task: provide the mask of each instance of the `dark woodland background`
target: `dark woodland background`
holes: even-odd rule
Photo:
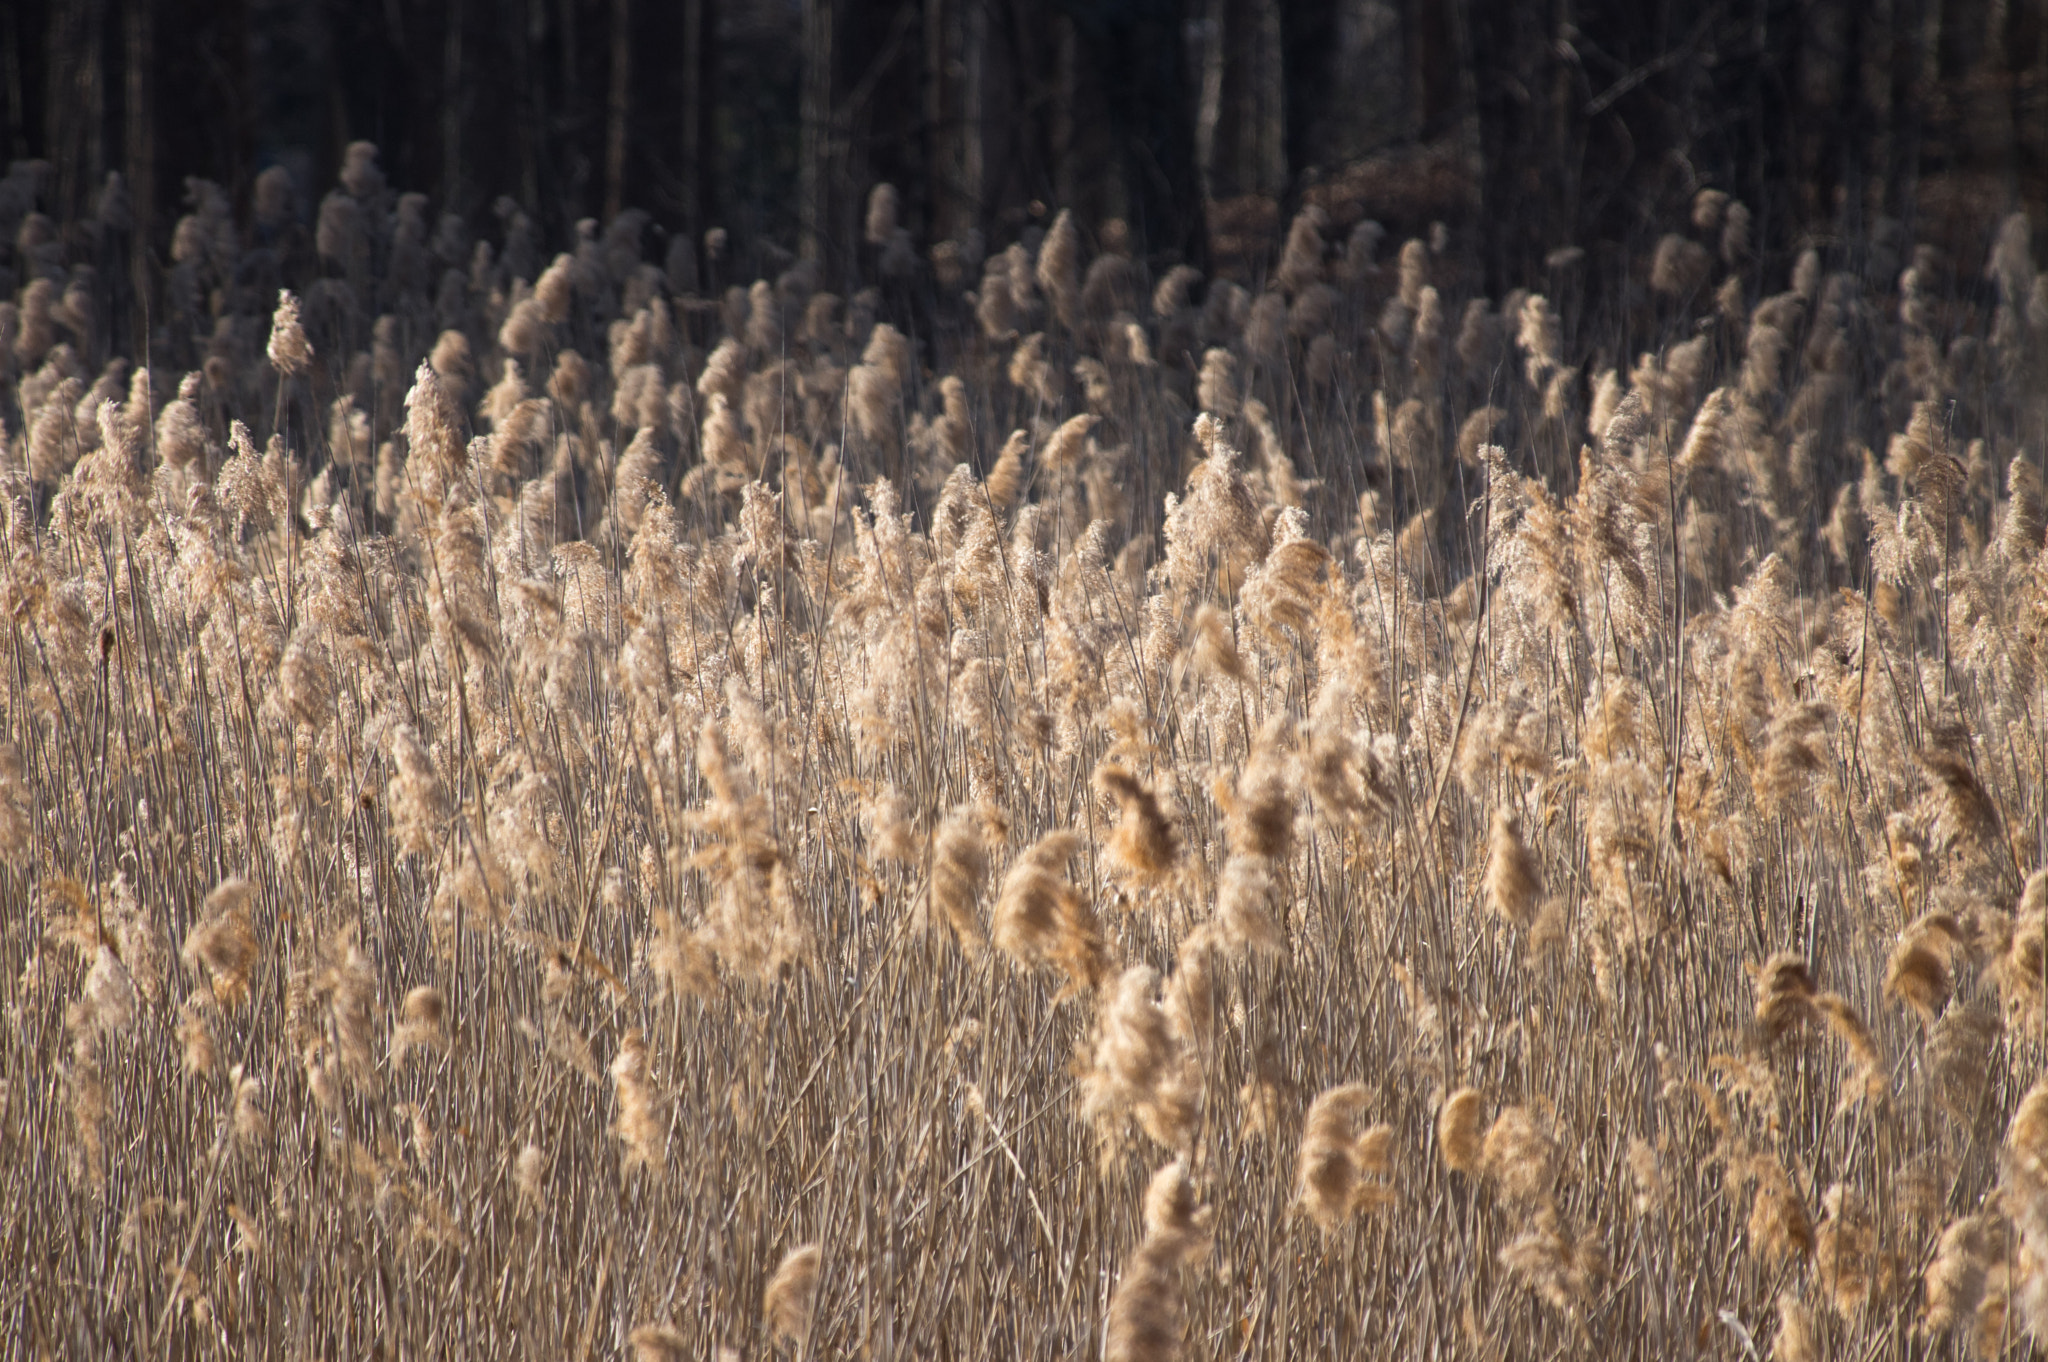
[[[662,260],[665,236],[729,230],[728,283],[811,255],[842,286],[874,267],[861,235],[864,196],[880,180],[901,189],[903,221],[921,246],[975,232],[996,247],[1066,206],[1094,233],[1118,218],[1153,264],[1185,260],[1216,274],[1258,275],[1289,214],[1320,202],[1338,229],[1369,215],[1399,238],[1445,223],[1492,292],[1541,279],[1547,255],[1569,242],[1599,253],[1642,253],[1699,186],[1720,186],[1751,205],[1759,244],[1868,250],[1917,239],[1977,260],[2001,212],[2048,207],[2048,0],[1541,0],[359,0],[7,0],[0,4],[0,132],[13,174],[11,224],[33,207],[75,238],[61,243],[134,301],[160,286],[196,177],[221,186],[245,235],[312,223],[352,140],[374,141],[393,189],[423,192],[482,240],[502,236],[505,196],[527,207],[551,251],[580,221],[645,210],[649,258]],[[289,171],[290,202],[257,204],[257,175],[273,165]],[[0,268],[20,277],[23,245],[0,242]]]

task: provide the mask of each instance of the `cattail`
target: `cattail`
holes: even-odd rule
[[[764,1294],[763,1319],[772,1341],[799,1343],[807,1336],[811,1325],[821,1258],[821,1246],[813,1242],[792,1249],[785,1254],[769,1281]]]
[[[882,181],[873,187],[868,196],[864,226],[864,238],[869,245],[883,246],[890,242],[899,225],[899,194],[893,185]]]
[[[1007,261],[1000,256],[986,263],[984,275],[976,297],[976,318],[985,337],[992,341],[1008,341],[1016,336],[1023,321],[1022,311],[1013,292]]]
[[[684,1362],[690,1351],[688,1341],[680,1331],[671,1325],[649,1323],[637,1327],[628,1335],[628,1342],[633,1350],[634,1362]]]
[[[220,1074],[220,1065],[212,1028],[207,1015],[207,1004],[212,1001],[210,994],[196,993],[180,1005],[178,1034],[182,1050],[185,1072],[202,1079],[213,1079]]]
[[[1914,1008],[1925,1024],[1932,1025],[1947,1000],[1950,987],[1949,964],[1946,947],[1931,933],[1909,929],[1895,946],[1888,958],[1885,979],[1885,996]]]
[[[535,283],[533,296],[542,317],[548,324],[558,324],[568,319],[572,300],[576,268],[574,258],[567,254],[558,254]]]
[[[647,1166],[659,1171],[664,1161],[665,1130],[654,1093],[647,1079],[647,1052],[644,1035],[637,1027],[626,1032],[610,1068],[617,1104],[614,1131],[626,1148],[625,1167]]]
[[[1706,248],[1688,238],[1675,234],[1667,234],[1659,240],[1654,253],[1650,281],[1653,290],[1680,299],[1688,298],[1704,284],[1711,268],[1712,259]]]
[[[1545,1203],[1517,1237],[1502,1248],[1497,1256],[1500,1263],[1554,1308],[1568,1315],[1575,1314],[1587,1304],[1605,1272],[1605,1257],[1592,1237],[1572,1234],[1555,1204]]]
[[[440,990],[432,986],[419,986],[408,992],[401,1007],[401,1023],[394,1033],[391,1051],[391,1062],[394,1068],[402,1066],[407,1056],[415,1049],[439,1050],[446,1047],[447,1039],[444,1027],[445,1000]]]
[[[1106,761],[1095,768],[1094,783],[1099,796],[1116,801],[1120,810],[1118,823],[1105,851],[1113,868],[1137,885],[1154,888],[1163,886],[1176,870],[1180,854],[1179,837],[1159,804],[1156,794],[1133,774],[1121,766]]]
[[[1392,1127],[1378,1124],[1360,1133],[1355,1125],[1371,1095],[1364,1084],[1350,1084],[1326,1090],[1314,1100],[1307,1114],[1297,1162],[1296,1201],[1326,1234],[1355,1212],[1391,1204],[1395,1191],[1384,1179],[1390,1167]]]
[[[2005,1223],[1992,1215],[1982,1214],[1961,1218],[1950,1224],[1939,1238],[1934,1256],[1924,1273],[1925,1298],[1918,1330],[1925,1336],[1946,1332],[1959,1323],[1974,1319],[1984,1296],[1990,1265],[2005,1260],[2011,1248],[2005,1242]]]
[[[1746,1172],[1757,1182],[1748,1223],[1748,1240],[1752,1252],[1765,1262],[1774,1264],[1811,1254],[1814,1247],[1814,1231],[1805,1204],[1779,1162],[1768,1156],[1759,1156]]]
[[[398,724],[391,729],[388,741],[392,772],[386,787],[386,801],[401,852],[430,856],[438,850],[445,823],[451,811],[450,800],[429,752],[410,725]]]
[[[1486,1132],[1481,1148],[1480,1165],[1510,1198],[1534,1204],[1548,1193],[1554,1177],[1558,1145],[1546,1122],[1526,1107],[1512,1106],[1501,1111]]]
[[[1082,414],[1071,418],[1061,424],[1048,442],[1040,458],[1041,466],[1053,469],[1069,468],[1078,463],[1086,448],[1088,434],[1099,419],[1094,414]]]
[[[946,815],[935,832],[932,845],[932,901],[962,947],[972,953],[983,943],[975,907],[988,872],[988,854],[974,819],[964,808]]]
[[[1281,727],[1276,721],[1258,733],[1251,755],[1233,789],[1220,783],[1216,793],[1225,818],[1227,836],[1233,852],[1263,857],[1278,866],[1285,866],[1292,857],[1295,843],[1295,793],[1288,772]]]
[[[1247,669],[1235,642],[1228,617],[1214,605],[1205,604],[1198,609],[1193,624],[1195,662],[1205,672],[1243,683],[1248,677]]]
[[[1230,351],[1222,348],[1211,348],[1205,352],[1198,380],[1197,400],[1201,410],[1225,420],[1234,418],[1239,412],[1240,396],[1237,382],[1235,360]]]
[[[356,940],[353,925],[328,944],[326,961],[313,982],[313,997],[325,1006],[330,1032],[346,1074],[356,1085],[369,1087],[375,1078],[375,1052],[372,1039],[377,988],[368,960]]]
[[[1814,1236],[1813,1261],[1816,1275],[1840,1315],[1853,1317],[1867,1305],[1878,1305],[1890,1298],[1899,1270],[1895,1257],[1881,1248],[1878,1227],[1862,1196],[1844,1184],[1835,1184],[1822,1199],[1826,1216]]]
[[[1774,1042],[1792,1030],[1816,1020],[1813,1001],[1817,991],[1804,957],[1794,952],[1778,952],[1770,957],[1760,969],[1751,968],[1756,999],[1755,1018],[1766,1044]]]
[[[1074,223],[1071,210],[1062,209],[1038,251],[1035,276],[1039,286],[1053,302],[1055,312],[1062,325],[1070,329],[1078,325],[1081,308],[1081,277],[1079,232]]]
[[[1201,272],[1190,265],[1175,265],[1163,275],[1155,287],[1151,302],[1154,316],[1163,320],[1173,317],[1191,306],[1190,291],[1202,278]]]
[[[241,1002],[249,996],[250,975],[258,959],[258,945],[247,911],[254,892],[246,880],[235,878],[223,882],[209,894],[203,906],[201,922],[188,932],[180,954],[187,967],[196,970],[204,968],[216,1001],[225,1006]]]
[[[1049,833],[1022,853],[1006,876],[993,915],[993,939],[999,948],[1025,966],[1050,965],[1068,975],[1068,991],[1093,989],[1111,963],[1093,912],[1079,892],[1060,873],[1078,850],[1081,840],[1069,830]]]
[[[283,376],[288,378],[309,371],[314,354],[301,324],[299,299],[289,290],[280,290],[266,352],[273,367]]]
[[[1082,1080],[1082,1117],[1109,1134],[1127,1117],[1133,1117],[1150,1137],[1166,1148],[1186,1148],[1199,1114],[1199,1071],[1174,1034],[1167,1015],[1152,996],[1160,975],[1148,966],[1135,964],[1123,973],[1115,989],[1104,994],[1098,1014],[1097,1035],[1091,1068]]]
[[[1828,1029],[1846,1048],[1853,1069],[1846,1085],[1845,1098],[1856,1097],[1875,1099],[1883,1093],[1885,1086],[1882,1056],[1871,1033],[1856,1008],[1845,998],[1832,992],[1818,994],[1814,1000],[1814,1007],[1826,1023]]]
[[[1487,905],[1499,918],[1517,928],[1525,930],[1534,925],[1543,890],[1540,863],[1522,840],[1519,817],[1497,807],[1492,817],[1489,836],[1489,851],[1484,884]]]
[[[1275,277],[1283,289],[1296,294],[1321,280],[1324,244],[1321,232],[1327,221],[1321,209],[1311,205],[1296,215],[1290,226]]]
[[[1006,511],[1015,501],[1023,483],[1023,459],[1029,448],[1029,435],[1021,429],[1011,432],[990,471],[984,488],[997,514]]]
[[[1935,830],[1946,839],[1988,852],[1999,842],[2000,818],[1991,797],[1967,761],[1955,753],[1940,749],[1924,749],[1916,756],[1919,766],[1933,779],[1943,799]]]
[[[1105,1331],[1104,1362],[1171,1362],[1180,1355],[1186,1327],[1185,1305],[1178,1277],[1180,1268],[1208,1252],[1209,1211],[1198,1202],[1183,1159],[1160,1168],[1148,1186],[1144,1207],[1144,1239],[1125,1268],[1111,1297]]]
[[[232,1127],[237,1142],[245,1148],[252,1148],[267,1143],[272,1133],[271,1122],[261,1103],[263,1089],[260,1080],[244,1074],[239,1065],[229,1073],[234,1089],[234,1103]]]
[[[1272,907],[1280,892],[1270,858],[1236,853],[1227,860],[1219,881],[1215,925],[1224,943],[1234,948],[1276,953],[1286,948],[1286,934],[1273,916]]]
[[[1661,1210],[1665,1204],[1667,1191],[1663,1168],[1656,1147],[1638,1136],[1631,1140],[1628,1155],[1629,1168],[1635,1191],[1634,1204],[1638,1214],[1649,1215]]]
[[[535,1144],[527,1143],[520,1150],[514,1161],[514,1183],[522,1202],[535,1207],[542,1204],[548,1160],[544,1152]]]
[[[1437,1132],[1439,1151],[1445,1165],[1450,1170],[1465,1173],[1479,1172],[1484,1154],[1484,1097],[1477,1089],[1466,1087],[1458,1090],[1445,1100],[1438,1113]]]

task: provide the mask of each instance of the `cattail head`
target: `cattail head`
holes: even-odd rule
[[[1532,1204],[1548,1194],[1556,1173],[1558,1143],[1548,1121],[1527,1107],[1513,1106],[1502,1110],[1488,1129],[1482,1145],[1481,1166],[1509,1197]]]
[[[262,1105],[263,1087],[260,1080],[245,1074],[239,1065],[229,1074],[234,1086],[234,1103],[232,1126],[237,1142],[245,1147],[253,1148],[268,1142],[272,1132],[271,1122]]]
[[[1145,1237],[1127,1264],[1111,1297],[1105,1332],[1104,1362],[1169,1362],[1180,1355],[1186,1325],[1186,1309],[1178,1277],[1179,1268],[1208,1251],[1208,1211],[1198,1203],[1184,1160],[1177,1160],[1156,1172],[1147,1190],[1144,1214]]]
[[[1206,603],[1197,610],[1193,623],[1194,658],[1198,666],[1205,672],[1241,682],[1247,679],[1248,671],[1235,641],[1230,618],[1214,605]]]
[[[1274,954],[1286,948],[1286,934],[1271,912],[1281,892],[1271,858],[1247,854],[1233,854],[1226,862],[1218,885],[1215,925],[1224,945]]]
[[[1813,1226],[1804,1202],[1779,1161],[1767,1155],[1758,1155],[1744,1173],[1757,1182],[1747,1229],[1751,1252],[1767,1263],[1778,1263],[1810,1255],[1814,1246]]]
[[[1493,814],[1490,828],[1488,857],[1484,886],[1487,905],[1502,920],[1521,930],[1534,926],[1543,891],[1540,863],[1522,839],[1519,818],[1505,809],[1497,808]]]
[[[1888,958],[1885,979],[1885,996],[1912,1007],[1926,1024],[1932,1025],[1947,1000],[1950,988],[1949,945],[1940,934],[1920,928],[1917,923],[1903,934]]]
[[[1831,992],[1818,994],[1814,1000],[1814,1008],[1824,1020],[1830,1033],[1845,1046],[1851,1065],[1851,1073],[1844,1087],[1844,1101],[1880,1097],[1886,1088],[1882,1056],[1872,1034],[1855,1006],[1841,995]]]
[[[890,242],[899,225],[900,199],[895,186],[883,181],[873,187],[868,197],[864,226],[864,237],[869,245],[886,246]]]
[[[273,367],[283,376],[288,377],[304,373],[310,368],[314,353],[302,327],[299,299],[289,290],[281,290],[273,317],[271,334],[267,346],[267,354]]]
[[[671,1325],[650,1323],[636,1327],[627,1338],[633,1352],[634,1362],[684,1362],[690,1355],[689,1343],[681,1331]]]
[[[246,880],[235,878],[223,882],[205,900],[201,922],[189,931],[180,954],[188,968],[204,971],[217,1001],[228,1006],[247,999],[251,975],[258,958],[258,944],[247,912],[254,892]]]
[[[1327,1234],[1356,1211],[1388,1205],[1394,1198],[1394,1190],[1385,1178],[1390,1166],[1392,1127],[1378,1124],[1360,1133],[1355,1126],[1371,1095],[1364,1084],[1350,1084],[1327,1090],[1316,1098],[1307,1114],[1297,1162],[1296,1202]]]
[[[1039,249],[1035,270],[1037,283],[1051,300],[1060,322],[1070,329],[1078,325],[1081,313],[1082,293],[1081,249],[1079,233],[1070,210],[1062,209]]]
[[[647,1166],[659,1172],[663,1163],[666,1132],[656,1097],[647,1075],[647,1049],[644,1035],[637,1027],[626,1032],[610,1068],[618,1106],[613,1129],[626,1148],[625,1167]]]
[[[969,810],[956,810],[941,821],[932,841],[932,903],[964,949],[977,951],[983,941],[975,907],[988,872],[988,855],[978,827]]]
[[[1753,985],[1756,999],[1755,1018],[1765,1043],[1772,1043],[1792,1030],[1816,1021],[1813,1000],[1817,991],[1804,957],[1794,952],[1778,952],[1770,957],[1760,969],[1752,967]]]
[[[1063,869],[1080,847],[1080,838],[1067,830],[1043,837],[1020,855],[1006,876],[993,915],[993,938],[999,948],[1026,966],[1051,965],[1067,975],[1069,991],[1093,989],[1110,966],[1109,955],[1092,910],[1080,893],[1064,879]]]
[[[394,1068],[402,1065],[409,1054],[416,1049],[438,1050],[446,1047],[447,1039],[444,1027],[445,999],[439,988],[424,984],[409,991],[402,1005],[400,1026],[394,1031],[391,1060]]]
[[[1154,995],[1160,976],[1147,965],[1134,965],[1124,972],[1115,989],[1104,993],[1098,1015],[1097,1037],[1092,1064],[1083,1081],[1082,1114],[1108,1137],[1108,1147],[1115,1147],[1117,1131],[1126,1119],[1134,1119],[1156,1142],[1168,1148],[1185,1148],[1199,1114],[1199,1075]]]
[[[1923,1276],[1925,1296],[1918,1330],[1924,1335],[1943,1333],[1961,1322],[1973,1320],[1984,1297],[1987,1278],[1992,1264],[2006,1261],[2013,1248],[2008,1242],[2006,1222],[1988,1213],[1958,1218],[1944,1230]]]
[[[1994,801],[1965,757],[1944,749],[1928,748],[1917,754],[1918,763],[1933,782],[1941,798],[1940,813],[1936,821],[1936,833],[1949,842],[1987,852],[1998,845],[2000,820]]]
[[[1153,790],[1123,766],[1106,761],[1097,767],[1093,778],[1097,793],[1119,804],[1120,817],[1105,852],[1114,870],[1135,884],[1151,888],[1163,885],[1175,873],[1180,857],[1179,837]]]
[[[220,1072],[218,1053],[209,1017],[211,994],[195,993],[180,1006],[178,1032],[183,1054],[184,1071],[200,1079],[214,1079]]]
[[[1484,1153],[1484,1097],[1477,1089],[1466,1087],[1451,1094],[1438,1111],[1437,1135],[1440,1154],[1446,1167],[1457,1172],[1474,1173],[1479,1171]]]
[[[810,1243],[791,1249],[784,1256],[769,1281],[764,1294],[763,1311],[764,1324],[771,1339],[778,1342],[801,1342],[809,1331],[814,1308],[821,1257],[821,1245]]]
[[[1099,418],[1094,415],[1085,413],[1068,419],[1057,428],[1040,456],[1040,462],[1045,468],[1056,469],[1070,468],[1078,464],[1086,451],[1088,434]]]
[[[1597,1241],[1589,1234],[1574,1234],[1554,1203],[1543,1203],[1517,1236],[1500,1250],[1498,1260],[1506,1269],[1558,1311],[1572,1317],[1587,1305],[1604,1275],[1606,1263]]]

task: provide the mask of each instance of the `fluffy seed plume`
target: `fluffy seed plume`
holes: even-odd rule
[[[1095,768],[1094,783],[1098,794],[1117,803],[1121,813],[1105,852],[1114,872],[1140,887],[1159,888],[1173,875],[1180,857],[1179,836],[1161,808],[1156,794],[1128,769],[1107,760]]]
[[[1210,1212],[1198,1201],[1184,1161],[1177,1160],[1159,1170],[1149,1184],[1144,1205],[1144,1237],[1118,1281],[1110,1301],[1104,1347],[1105,1362],[1171,1362],[1181,1356],[1186,1328],[1186,1306],[1180,1282],[1180,1269],[1208,1253]]]
[[[1525,930],[1534,924],[1542,895],[1541,865],[1522,839],[1519,818],[1504,809],[1496,809],[1492,817],[1488,842],[1488,856],[1484,887],[1487,904],[1494,914],[1511,926]]]
[[[967,810],[956,810],[942,820],[933,838],[931,900],[963,949],[973,952],[981,948],[982,936],[976,912],[977,902],[988,872],[988,855],[975,820]]]
[[[993,938],[997,947],[1026,967],[1054,966],[1068,977],[1067,993],[1095,988],[1109,967],[1109,956],[1094,913],[1081,893],[1064,878],[1064,869],[1080,848],[1080,839],[1069,830],[1049,834],[1022,852],[1006,876],[994,912]]]
[[[1389,1205],[1394,1199],[1394,1189],[1385,1178],[1389,1170],[1393,1131],[1389,1125],[1376,1125],[1359,1132],[1357,1122],[1371,1096],[1364,1084],[1350,1084],[1330,1089],[1318,1096],[1309,1109],[1297,1161],[1296,1203],[1328,1234],[1355,1212]]]
[[[281,290],[272,321],[272,328],[266,351],[271,364],[282,376],[289,377],[307,372],[315,355],[301,324],[299,299],[289,290]]]
[[[240,877],[225,881],[209,894],[203,906],[201,921],[188,933],[180,954],[187,967],[203,971],[217,1001],[226,1007],[246,1000],[249,994],[250,976],[258,959],[259,948],[247,911],[253,897],[253,888]]]
[[[809,1330],[813,1313],[821,1256],[821,1245],[810,1243],[791,1249],[784,1255],[765,1289],[763,1307],[763,1319],[770,1338],[778,1342],[800,1342]]]
[[[1437,1132],[1439,1151],[1445,1166],[1451,1170],[1468,1174],[1479,1171],[1484,1150],[1484,1097],[1477,1089],[1466,1087],[1458,1090],[1445,1100],[1438,1113]]]

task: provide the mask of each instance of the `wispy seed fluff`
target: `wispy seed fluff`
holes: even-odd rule
[[[1760,969],[1752,969],[1756,1000],[1755,1017],[1764,1042],[1774,1042],[1792,1030],[1816,1021],[1813,999],[1818,992],[1804,957],[1794,952],[1778,952],[1770,957]]]
[[[969,810],[956,810],[941,821],[932,841],[932,903],[963,948],[971,952],[979,949],[983,941],[975,907],[988,873],[988,855],[975,820]]]
[[[1487,905],[1493,913],[1511,926],[1525,930],[1535,923],[1542,894],[1541,866],[1521,837],[1519,818],[1506,810],[1497,808],[1493,813],[1488,842],[1488,857],[1484,886]]]
[[[1392,1143],[1392,1127],[1382,1124],[1358,1132],[1357,1122],[1371,1096],[1364,1084],[1350,1084],[1329,1089],[1317,1097],[1307,1113],[1297,1164],[1296,1202],[1327,1234],[1355,1212],[1390,1205],[1395,1197],[1394,1188],[1387,1181]]]
[[[1116,988],[1104,996],[1098,1015],[1097,1037],[1091,1068],[1082,1081],[1082,1116],[1104,1134],[1108,1149],[1114,1149],[1122,1122],[1130,1117],[1163,1148],[1185,1149],[1199,1115],[1200,1075],[1192,1055],[1188,1053],[1153,994],[1160,977],[1150,966],[1134,965],[1123,973]]]
[[[1445,1166],[1453,1171],[1471,1173],[1478,1171],[1483,1154],[1484,1128],[1484,1097],[1477,1089],[1466,1087],[1455,1092],[1444,1102],[1438,1113],[1437,1130],[1439,1150]]]
[[[1197,1199],[1184,1161],[1177,1160],[1156,1172],[1147,1190],[1144,1209],[1144,1237],[1118,1281],[1109,1305],[1104,1352],[1105,1362],[1168,1362],[1180,1356],[1187,1325],[1179,1271],[1208,1252],[1210,1213]]]
[[[299,299],[289,290],[281,290],[274,314],[266,353],[272,365],[281,375],[288,377],[305,373],[310,367],[314,353],[301,324]]]
[[[626,1032],[610,1068],[617,1105],[614,1130],[625,1147],[624,1167],[647,1166],[658,1171],[663,1166],[666,1131],[662,1121],[659,1103],[647,1077],[647,1049],[643,1032],[635,1027]]]
[[[1093,910],[1082,895],[1064,878],[1063,869],[1079,849],[1080,839],[1069,830],[1049,834],[1024,851],[1006,875],[994,914],[993,938],[1000,949],[1025,966],[1053,966],[1068,976],[1068,993],[1094,988],[1108,968],[1109,958]]]
[[[1114,872],[1140,887],[1153,888],[1163,886],[1176,870],[1180,855],[1179,837],[1153,791],[1125,767],[1106,760],[1095,769],[1094,782],[1098,794],[1117,803],[1121,813],[1105,852]]]
[[[810,1243],[792,1249],[785,1254],[766,1287],[763,1305],[764,1324],[772,1341],[798,1343],[808,1334],[814,1308],[821,1253],[820,1244]]]
[[[1079,234],[1070,210],[1062,209],[1040,248],[1036,264],[1036,280],[1054,304],[1055,313],[1063,325],[1071,329],[1079,323],[1082,287]]]
[[[401,1009],[401,1021],[393,1036],[390,1061],[395,1069],[402,1066],[414,1050],[440,1050],[448,1044],[444,1028],[445,1000],[440,990],[432,986],[419,986],[408,992]]]
[[[634,1362],[684,1362],[690,1355],[688,1340],[680,1331],[671,1325],[650,1323],[637,1326],[627,1338],[633,1352]]]
[[[205,900],[200,921],[187,935],[180,954],[187,967],[204,973],[218,1003],[233,1005],[248,998],[251,974],[258,958],[259,948],[247,911],[254,892],[247,881],[238,877],[222,882]]]

